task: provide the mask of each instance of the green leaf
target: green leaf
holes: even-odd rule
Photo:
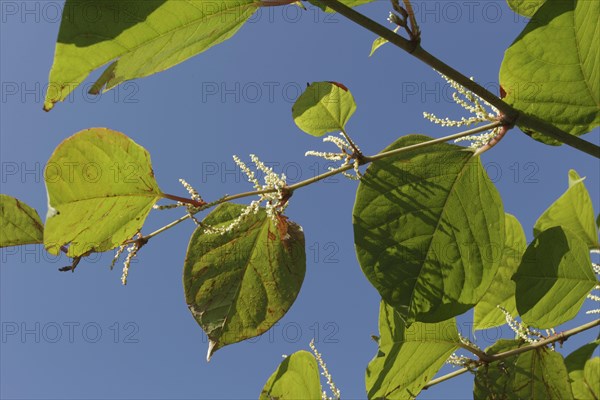
[[[43,225],[37,211],[26,204],[13,197],[0,193],[0,247],[5,247],[29,244],[36,244],[43,243]]]
[[[566,367],[562,355],[546,348],[538,348],[478,368],[476,375],[474,389],[474,400],[493,399],[557,399],[566,400],[573,399]],[[520,342],[502,340],[500,344],[494,344],[496,352],[485,350],[490,354],[498,353],[519,347]]]
[[[68,255],[72,257],[80,256],[90,251],[101,252],[115,248],[138,233],[152,207],[162,195],[154,177],[149,152],[121,133],[104,128],[92,128],[80,132],[63,141],[55,150],[46,166],[44,177],[48,194],[49,207],[44,234],[44,243],[49,253],[58,254],[62,246],[68,246]]]
[[[285,358],[285,359],[267,381],[260,395],[259,400],[295,400],[299,399],[316,400],[320,400],[322,391],[320,381],[319,368],[316,360],[312,354],[306,351],[299,351]]]
[[[577,136],[587,133],[600,124],[600,90],[598,46],[600,42],[600,29],[598,29],[598,16],[600,12],[600,1],[561,0],[545,2],[535,14],[524,30],[506,52],[500,71],[500,83],[506,93],[505,101],[521,111],[553,124],[563,130]],[[534,133],[534,137],[551,144],[559,144],[554,140]]]
[[[381,301],[379,319],[379,329],[380,333],[378,354],[368,365],[366,373],[366,386],[369,399],[413,399],[445,363],[446,359],[459,347],[460,341],[454,319],[432,324],[424,323],[414,323],[408,328],[392,307]]]
[[[539,234],[527,248],[517,272],[512,278],[516,283],[516,302],[518,313],[526,324],[539,328],[553,328],[575,317],[587,295],[597,283],[591,265],[591,261],[588,248],[579,237],[560,227],[553,227]]]
[[[347,88],[339,83],[331,82],[318,82],[310,84],[303,94],[299,96],[292,108],[292,114],[295,122],[300,129],[309,134],[315,136],[321,136],[329,132],[336,131],[344,131],[347,122],[354,112],[356,108],[353,96]]]
[[[579,177],[576,171],[570,169],[569,174],[569,187],[566,192],[549,207],[539,218],[534,226],[534,236],[538,236],[543,231],[555,226],[562,226],[578,236],[582,240],[591,248],[596,248],[599,246],[598,239],[598,231],[595,223],[593,205],[589,194],[583,182],[584,179]]]
[[[478,157],[472,157],[472,152],[461,147],[448,144],[437,144],[373,162],[360,182],[353,213],[355,245],[358,259],[364,273],[386,302],[395,308],[407,322],[440,322],[465,312],[479,302],[492,282],[500,264],[501,252],[504,245],[504,213],[500,197],[484,170]],[[387,151],[428,141],[428,137],[420,135],[409,135],[400,138],[385,150]]]
[[[520,264],[522,255],[527,247],[526,237],[522,227],[518,220],[510,214],[506,214],[505,227],[505,244],[503,252],[501,264],[495,277],[487,292],[475,307],[474,312],[474,329],[486,329],[502,325],[506,323],[504,314],[496,306],[500,306],[507,310],[513,316],[517,315],[515,296],[516,284],[511,279]]]
[[[585,382],[589,388],[591,393],[593,394],[593,398],[598,399],[600,398],[600,360],[599,356],[589,360],[585,363],[584,376]]]
[[[51,70],[44,108],[49,111],[55,103],[63,100],[95,70],[106,64],[111,63],[92,88],[91,93],[98,93],[104,85],[107,90],[127,80],[144,77],[167,69],[230,38],[256,10],[258,3],[253,0],[190,0],[186,1],[158,0],[132,1],[107,0],[101,1],[76,0],[66,0],[56,47],[54,62]]]
[[[517,357],[515,356],[493,362],[478,368],[475,374],[473,396],[475,400],[482,400],[486,399],[495,400],[512,398],[516,396],[509,396],[512,394],[511,385],[511,381],[514,377],[514,363]],[[514,340],[500,339],[495,343],[484,351],[488,354],[492,355],[519,348],[525,343],[520,340]]]
[[[190,241],[185,262],[183,279],[186,299],[189,309],[210,340],[207,359],[221,347],[260,335],[266,331],[285,315],[295,300],[303,282],[306,266],[304,235],[300,226],[280,216],[275,223],[262,208],[258,213],[247,216],[239,226],[225,234],[207,234],[200,226],[194,233]],[[241,205],[225,203],[219,206],[206,217],[203,223],[212,226],[227,226],[239,216],[245,207]]]
[[[369,56],[370,58],[375,52],[375,51],[385,44],[388,43],[388,40],[382,37],[379,37],[374,40]],[[394,30],[395,34],[397,32],[400,27],[398,25]]]
[[[546,0],[507,0],[508,4],[513,11],[517,13],[526,17],[532,17],[539,8],[544,4]]]
[[[586,363],[592,356],[595,350],[600,343],[599,339],[594,341],[583,346],[574,351],[565,358],[565,364],[567,368],[573,394],[576,399],[591,399],[593,396],[590,387],[586,382],[584,374],[584,370]]]

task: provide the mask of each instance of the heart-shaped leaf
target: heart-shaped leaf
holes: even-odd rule
[[[353,215],[354,233],[357,256],[363,272],[388,304],[394,307],[406,321],[440,322],[465,312],[479,302],[489,287],[500,265],[502,250],[504,246],[504,212],[500,197],[484,170],[478,157],[472,157],[472,151],[451,144],[437,144],[373,162],[359,184]],[[428,141],[428,136],[409,135],[401,138],[385,150],[390,150]]]
[[[274,399],[283,400],[288,400],[307,399],[316,400],[321,399],[321,388],[319,370],[315,357],[310,353],[306,351],[299,351],[285,358],[267,381],[259,397],[259,400],[270,400]]]
[[[15,246],[29,244],[36,244],[43,243],[43,225],[37,211],[26,204],[11,196],[0,194],[0,247]]]
[[[500,71],[500,83],[506,93],[505,101],[521,111],[553,124],[563,130],[577,136],[587,133],[600,124],[600,90],[598,46],[600,42],[600,29],[598,29],[598,15],[600,15],[600,2],[594,1],[561,0],[559,1],[546,1],[533,16],[530,22],[506,52]],[[547,143],[560,144],[554,140],[533,132],[535,137]]]
[[[301,227],[284,217],[279,217],[274,222],[262,208],[258,213],[247,216],[239,226],[224,234],[207,234],[203,227],[199,227],[191,237],[185,262],[183,279],[186,299],[189,309],[210,340],[207,359],[221,347],[260,335],[266,331],[285,315],[295,300],[303,282],[306,266],[305,243]],[[202,224],[213,226],[228,226],[244,211],[244,206],[226,203],[219,206],[206,217]]]
[[[589,251],[585,243],[577,236],[562,227],[553,227],[539,234],[527,248],[523,256],[520,266],[512,279],[516,282],[516,302],[518,313],[526,324],[539,328],[553,328],[574,318],[581,307],[588,293],[593,289],[597,282],[592,269]]]
[[[162,194],[155,180],[149,154],[145,149],[123,134],[106,128],[94,128],[82,131],[65,140],[57,147],[46,165],[44,177],[48,194],[48,202],[49,208],[44,233],[44,244],[49,253],[58,254],[62,246],[68,246],[68,255],[72,257],[80,256],[90,251],[101,252],[115,248],[138,233],[153,205],[161,198]]]
[[[336,131],[344,131],[347,122],[354,112],[356,108],[353,96],[347,88],[341,84],[334,82],[317,82],[308,86],[306,90],[298,98],[292,108],[292,114],[295,122],[300,129],[309,134],[315,136],[321,136],[329,132]]]

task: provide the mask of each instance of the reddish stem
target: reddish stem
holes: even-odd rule
[[[194,206],[194,207],[199,208],[207,204],[206,202],[178,196],[165,193],[162,193],[162,197],[165,198]]]

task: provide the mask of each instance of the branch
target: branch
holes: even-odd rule
[[[371,156],[363,156],[362,160],[364,165],[374,161],[394,156],[409,151],[456,139],[493,129],[503,124],[500,120],[489,124],[455,134],[408,146],[381,153]],[[204,204],[178,219],[143,237],[149,239],[175,226],[191,217],[194,214],[219,204],[247,197],[250,197],[275,192],[275,188],[262,190],[244,192],[233,195],[228,195],[211,203]],[[287,191],[292,192],[297,189],[301,188],[346,171],[353,169],[353,165],[349,164],[286,187]],[[132,241],[128,241],[123,244],[129,244]]]
[[[553,125],[519,111],[514,108],[480,85],[426,51],[416,42],[408,40],[382,25],[356,11],[337,0],[318,0],[323,4],[368,30],[380,36],[466,88],[497,108],[511,122],[534,130],[595,157],[600,159],[600,147],[561,130]]]
[[[572,336],[600,325],[600,319],[598,319],[587,323],[539,341],[522,347],[491,355],[484,353],[486,357],[485,361],[481,359],[477,362],[478,366],[507,358],[551,344],[557,342],[563,342]],[[473,369],[466,367],[432,380],[423,387],[423,391],[435,385],[465,373]]]

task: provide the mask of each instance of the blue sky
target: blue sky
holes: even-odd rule
[[[356,98],[357,110],[346,128],[367,155],[378,151],[402,135],[416,132],[438,137],[455,131],[434,126],[422,118],[423,110],[456,117],[463,115],[434,71],[388,44],[368,59],[373,34],[337,15],[326,15],[311,6],[305,13],[294,7],[263,9],[232,39],[165,72],[124,85],[95,99],[80,88],[48,114],[41,110],[59,24],[56,12],[63,2],[2,2],[0,74],[2,86],[0,129],[1,192],[20,198],[46,215],[46,195],[42,177],[43,165],[60,141],[87,127],[106,127],[123,132],[150,151],[158,183],[165,192],[186,195],[177,180],[182,177],[195,186],[206,200],[252,189],[234,168],[233,153],[245,159],[253,152],[295,182],[326,170],[327,164],[303,157],[306,150],[328,150],[327,144],[300,131],[291,118],[291,105],[307,82],[331,80],[345,84]],[[70,262],[63,257],[51,257],[37,246],[1,250],[0,317],[2,324],[0,367],[0,397],[18,399],[255,398],[284,355],[307,347],[313,337],[345,399],[365,398],[364,370],[378,349],[369,336],[377,333],[378,295],[362,274],[354,253],[351,219],[356,183],[340,177],[297,191],[288,209],[289,217],[303,226],[307,245],[307,271],[304,285],[293,308],[270,332],[254,340],[223,348],[206,364],[207,340],[185,306],[181,277],[185,250],[194,226],[188,222],[151,241],[132,266],[127,287],[120,286],[120,266],[110,271],[111,254],[98,255],[81,264],[74,274],[56,271]],[[415,1],[425,49],[497,92],[497,75],[504,51],[527,23],[500,1]],[[545,146],[514,130],[482,160],[501,193],[506,211],[518,217],[531,241],[533,223],[546,207],[566,189],[568,169],[575,168],[586,180],[597,213],[600,208],[599,161],[570,148]],[[470,398],[473,378],[465,375],[422,393],[422,398]],[[153,212],[144,231],[149,232],[180,216],[180,211]],[[390,3],[378,1],[358,9],[375,19],[385,23]],[[567,352],[596,336],[597,330],[568,341],[563,348]],[[478,333],[477,339],[483,348],[500,333],[510,337],[510,330]],[[467,336],[471,315],[459,318],[460,329]],[[585,138],[599,143],[598,129]],[[592,319],[580,316],[566,327]]]

